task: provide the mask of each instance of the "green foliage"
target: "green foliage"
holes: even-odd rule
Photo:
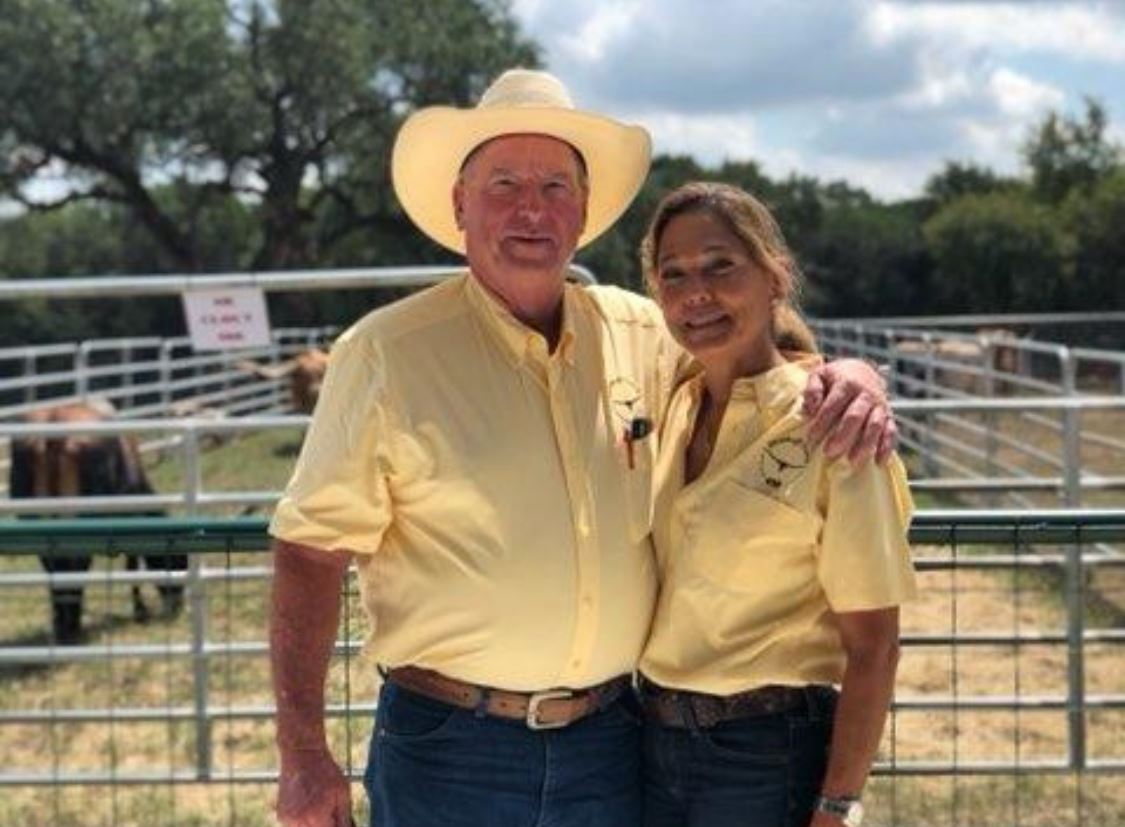
[[[925,186],[925,195],[939,208],[959,198],[970,195],[980,195],[1019,188],[1020,183],[1000,176],[988,169],[972,163],[955,162],[947,162],[942,170],[929,178]]]
[[[1047,115],[1033,132],[1024,147],[1024,156],[1032,175],[1032,186],[1037,196],[1051,203],[1059,203],[1075,189],[1087,192],[1102,178],[1122,162],[1121,148],[1108,141],[1106,134],[1108,120],[1104,106],[1088,97],[1085,101],[1085,114],[1081,120],[1052,112]]]
[[[812,314],[819,316],[870,316],[924,312],[928,301],[929,261],[918,221],[908,206],[855,202],[825,210],[822,223],[800,249],[806,278],[804,307]]]
[[[1065,296],[1066,240],[1053,211],[1016,194],[967,195],[946,206],[924,225],[924,234],[934,260],[934,275],[930,290],[933,303],[932,312],[958,312],[970,307],[977,312],[1024,312],[1061,307]]]
[[[1087,197],[1073,193],[1065,204],[1063,213],[1073,238],[1076,252],[1071,290],[1073,304],[1087,308],[1125,308],[1125,184],[1125,168],[1119,168],[1116,173],[1098,182]]]
[[[366,235],[383,242],[407,227],[388,195],[387,151],[399,121],[414,107],[437,102],[467,105],[503,67],[538,62],[537,48],[519,34],[505,4],[499,0],[428,0],[424,5],[388,0],[107,0],[4,0],[0,20],[0,52],[6,57],[0,77],[0,189],[27,203],[38,203],[26,185],[43,169],[59,170],[76,187],[67,197],[119,204],[153,237],[165,257],[179,270],[215,270],[204,229],[208,210],[224,210],[233,194],[256,206],[254,248],[241,264],[263,270],[323,263],[351,235]],[[376,259],[383,249],[350,241],[355,265]]]

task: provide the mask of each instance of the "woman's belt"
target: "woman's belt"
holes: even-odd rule
[[[833,687],[820,685],[798,686],[768,685],[726,696],[722,696],[662,688],[642,678],[640,692],[641,703],[647,718],[666,726],[678,728],[709,728],[726,721],[791,712],[801,709],[810,711],[830,709],[837,694]]]

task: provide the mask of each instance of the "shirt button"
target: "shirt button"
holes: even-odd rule
[[[590,607],[593,605],[593,598],[589,595],[585,595],[582,599],[583,606]]]
[[[580,668],[582,665],[582,661],[579,659],[573,659],[570,664],[571,668],[576,669]]]

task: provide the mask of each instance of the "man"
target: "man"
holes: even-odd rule
[[[397,138],[393,161],[395,191],[413,221],[432,238],[467,257],[470,272],[367,316],[337,341],[320,401],[292,480],[274,518],[275,582],[271,635],[281,771],[277,814],[288,827],[333,827],[350,823],[349,787],[325,744],[322,691],[336,629],[342,578],[353,559],[373,631],[367,645],[385,673],[365,783],[379,827],[536,824],[628,827],[639,820],[639,730],[629,705],[630,674],[646,637],[656,589],[648,543],[651,472],[662,411],[683,360],[650,301],[618,289],[567,286],[563,277],[574,251],[608,228],[630,203],[647,173],[651,143],[645,130],[574,109],[561,83],[545,73],[516,70],[501,75],[474,110],[434,107],[411,115]],[[854,363],[812,381],[832,421],[854,396],[836,447],[849,447],[862,426],[866,447],[894,441],[879,393],[858,393],[848,371],[876,389],[878,381],[865,365]]]

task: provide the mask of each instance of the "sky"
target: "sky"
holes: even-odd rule
[[[728,160],[756,160],[772,178],[796,173],[860,185],[882,200],[895,200],[920,194],[928,177],[950,161],[971,162],[1008,175],[1022,172],[1021,147],[1048,110],[1081,117],[1084,95],[1098,99],[1108,110],[1111,139],[1125,144],[1125,0],[1107,2],[918,0],[510,0],[525,33],[541,45],[547,68],[563,79],[577,105],[646,126],[653,135],[655,153],[689,154],[709,167]]]

